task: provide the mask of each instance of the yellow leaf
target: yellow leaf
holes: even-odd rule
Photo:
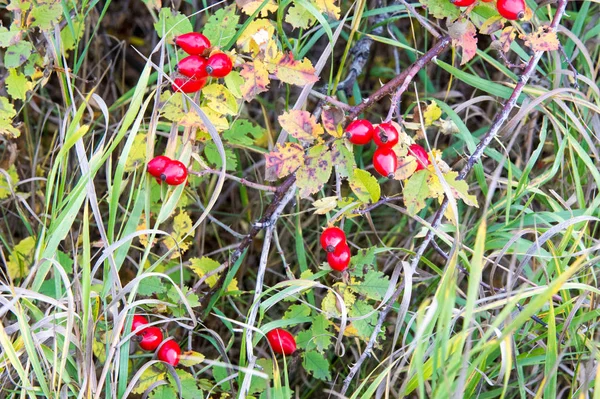
[[[262,4],[264,0],[236,0],[236,5],[240,8],[242,12],[248,15],[252,15]],[[272,0],[269,0],[261,10],[259,15],[262,17],[267,17],[268,13],[277,11],[278,7],[276,3]]]
[[[427,106],[424,112],[424,121],[426,126],[430,126],[441,117],[442,113],[442,111],[437,104],[438,103],[433,102]]]
[[[165,238],[163,242],[168,249],[170,250],[176,247],[177,242],[179,251],[174,251],[170,258],[174,258],[186,252],[190,245],[189,239],[195,235],[195,231],[192,229],[193,225],[191,218],[185,211],[181,210],[179,214],[173,218],[171,238]],[[182,241],[188,233],[187,241]]]
[[[321,304],[321,308],[325,314],[329,318],[334,317],[338,318],[341,317],[341,310],[342,306],[345,306],[346,310],[349,311],[356,300],[356,296],[351,290],[347,289],[345,284],[341,283],[334,284],[334,288],[341,294],[343,299],[343,303],[339,302],[338,298],[333,291],[329,290],[323,299]]]
[[[269,80],[269,74],[263,62],[255,58],[252,62],[248,62],[242,65],[241,75],[245,80],[243,84],[241,85],[240,90],[245,101],[251,101],[259,94],[268,90]]]
[[[202,106],[201,109],[206,115],[217,131],[220,132],[227,130],[229,127],[229,123],[224,115],[218,113],[211,109],[206,106]],[[185,127],[196,128],[201,131],[207,133],[208,130],[197,113],[194,111],[190,111],[183,116],[179,121],[178,124]]]
[[[315,70],[311,62],[306,57],[301,61],[294,60],[292,52],[286,53],[278,53],[267,61],[267,69],[280,80],[285,83],[303,86],[318,81],[319,77],[315,76]]]
[[[527,35],[520,35],[521,38],[525,40],[524,44],[530,48],[535,51],[556,51],[559,47],[559,41],[557,35],[555,31],[551,31],[548,26],[540,26],[536,31],[531,33]]]
[[[190,367],[195,366],[200,364],[205,360],[205,356],[202,354],[198,352],[192,351],[186,351],[181,354],[180,360],[180,364],[185,367]]]
[[[36,242],[35,238],[30,236],[22,240],[16,245],[14,247],[8,259],[7,266],[8,273],[11,278],[14,279],[25,277],[29,274],[30,267],[33,262],[35,248]]]
[[[146,134],[141,133],[137,134],[135,138],[129,153],[125,167],[125,171],[128,172],[132,171],[141,165],[145,163],[146,157]]]
[[[277,145],[276,149],[265,155],[266,159],[266,175],[267,180],[274,180],[288,175],[304,164],[304,151],[301,145],[297,143],[289,143],[289,142],[282,145]]]
[[[236,115],[238,111],[238,105],[236,100],[232,93],[224,85],[218,84],[212,84],[203,88],[202,93],[207,101],[207,106],[212,110],[218,114],[227,115]]]
[[[148,388],[158,381],[162,381],[166,379],[166,372],[160,370],[153,366],[151,366],[145,370],[141,376],[132,392],[139,395],[143,394]]]
[[[190,259],[190,268],[201,278],[220,267],[220,263],[210,258],[206,257],[200,258],[194,258]],[[220,275],[219,273],[210,276],[206,278],[205,282],[208,286],[212,288],[216,284],[219,279]],[[237,281],[236,279],[232,279],[231,283],[228,286],[226,291],[229,292],[238,290]]]
[[[15,186],[19,179],[16,168],[13,164],[5,171],[8,176],[8,179],[4,173],[0,173],[0,199],[7,198],[11,193],[11,187],[14,192]]]
[[[251,22],[242,33],[236,43],[241,49],[241,51],[255,55],[263,48],[267,47],[269,42],[273,40],[273,36],[275,29],[271,21],[267,19],[262,19],[258,18]]]
[[[321,115],[322,122],[326,132],[332,136],[338,138],[342,138],[344,133],[341,123],[345,116],[343,111],[335,107],[329,106],[325,106]]]
[[[329,197],[325,197],[320,199],[313,202],[313,205],[316,209],[314,213],[317,214],[325,214],[331,211],[336,208],[337,204],[337,196],[331,196]]]
[[[328,16],[329,18],[337,20],[340,18],[340,8],[334,4],[334,0],[312,0],[317,9]]]
[[[284,113],[277,118],[282,127],[293,137],[302,142],[313,143],[315,139],[322,135],[324,132],[323,127],[317,123],[316,118],[307,111],[299,110],[291,110]]]
[[[288,13],[285,19],[285,21],[291,25],[295,29],[306,29],[312,26],[316,20],[314,16],[306,8],[299,4],[295,4],[288,9]]]
[[[144,234],[138,235],[138,239],[141,245],[145,248],[147,248],[148,244],[148,235]],[[147,223],[143,222],[141,224],[137,226],[136,231],[146,230],[147,228],[146,224]],[[144,214],[143,216],[142,214],[141,220],[145,220]]]
[[[499,39],[494,41],[493,45],[506,54],[510,50],[510,46],[516,37],[516,32],[515,27],[509,26],[503,29]]]

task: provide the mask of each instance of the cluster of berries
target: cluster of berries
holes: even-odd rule
[[[188,93],[193,93],[202,89],[205,85],[208,77],[218,78],[222,78],[226,76],[231,72],[233,65],[231,60],[227,54],[218,51],[210,53],[211,43],[207,37],[199,33],[194,32],[177,36],[174,43],[189,55],[177,63],[177,70],[179,74],[184,76],[174,78],[173,90]]]
[[[496,0],[496,7],[499,14],[503,17],[509,20],[518,20],[522,19],[525,15],[526,6],[524,0]],[[472,5],[478,0],[450,0],[455,6],[462,7],[467,7]],[[491,2],[495,0],[481,0],[485,2]]]
[[[350,249],[346,241],[345,233],[339,227],[327,227],[323,232],[320,238],[321,247],[327,252],[327,261],[331,268],[337,271],[344,271],[349,265],[351,258],[351,254]]]
[[[356,145],[363,145],[367,144],[372,140],[378,146],[373,155],[373,165],[376,171],[387,178],[393,178],[398,165],[398,159],[393,149],[399,140],[399,134],[396,128],[390,123],[384,122],[374,127],[368,120],[362,119],[357,119],[350,123],[345,130],[347,139],[352,143]],[[417,171],[426,168],[430,163],[428,155],[424,148],[417,144],[412,144],[409,148],[409,153],[417,159]]]
[[[134,315],[131,328],[132,332],[142,328],[136,334],[141,348],[146,351],[154,351],[158,348],[157,354],[156,355],[159,360],[175,366],[179,363],[181,352],[181,348],[175,341],[171,339],[164,341],[162,331],[157,327],[153,326],[141,328],[148,324],[148,320],[143,316],[139,315]]]
[[[179,185],[186,181],[188,174],[187,167],[181,162],[177,160],[173,160],[166,156],[157,156],[150,161],[147,166],[147,170],[150,175],[156,178],[156,179],[159,184],[163,181],[170,185]]]

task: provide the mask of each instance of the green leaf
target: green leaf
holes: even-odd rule
[[[157,295],[165,293],[167,289],[164,283],[159,277],[155,276],[150,276],[142,280],[138,286],[138,294],[145,296],[151,296],[157,294]]]
[[[377,271],[374,271],[367,273],[363,281],[355,285],[352,285],[351,288],[356,292],[364,295],[371,299],[377,300],[381,300],[385,295],[389,286],[389,278],[381,272]]]
[[[165,33],[169,41],[173,41],[174,37],[187,33],[192,32],[193,28],[186,16],[177,11],[173,11],[169,8],[162,8],[159,14],[159,20],[153,25],[159,37],[162,39]]]
[[[203,397],[203,391],[197,387],[196,379],[193,375],[186,371],[181,369],[176,369],[175,371],[180,380],[182,397],[184,399],[195,399]],[[167,377],[172,387],[177,387],[176,381],[172,375],[169,372]],[[174,398],[180,397],[177,394]]]
[[[252,376],[251,383],[249,391],[250,394],[262,392],[268,387],[269,380],[273,377],[273,363],[270,359],[262,358],[256,361],[257,365],[261,367],[263,373],[267,374],[269,378],[265,379],[258,376]]]
[[[288,13],[285,19],[285,21],[291,25],[296,29],[300,28],[302,29],[306,29],[313,25],[316,20],[314,16],[306,8],[299,4],[295,4],[288,9]]]
[[[202,92],[209,108],[219,114],[226,115],[236,115],[238,111],[238,105],[236,100],[232,93],[224,85],[218,84],[211,84],[203,88]]]
[[[293,391],[287,386],[278,386],[276,387],[272,387],[265,391],[261,393],[260,399],[291,399],[293,395]]]
[[[179,93],[174,94],[167,90],[161,94],[160,99],[159,106],[160,112],[164,118],[168,119],[169,121],[176,122],[180,121],[184,117],[185,113],[183,111],[183,96]]]
[[[331,344],[332,336],[329,330],[331,326],[331,322],[322,314],[320,314],[314,318],[311,328],[309,330],[303,331],[297,334],[297,346],[306,350],[315,350],[322,352],[328,348]]]
[[[236,8],[235,4],[232,4],[215,12],[208,20],[204,27],[203,34],[210,40],[212,45],[215,46],[220,47],[225,45],[235,36],[239,19],[239,15],[236,14]]]
[[[28,18],[31,22],[30,27],[37,27],[43,31],[47,31],[53,28],[54,24],[60,22],[62,15],[62,6],[60,1],[50,4],[40,4],[33,7],[30,13]]]
[[[172,386],[168,385],[161,385],[153,390],[149,396],[149,399],[172,399],[178,397],[178,396],[175,390]]]
[[[82,37],[85,30],[85,24],[83,18],[77,18],[73,19],[72,28],[68,25],[63,28],[60,35],[63,48],[66,51],[73,50],[76,46]]]
[[[426,170],[422,170],[415,173],[408,179],[403,192],[405,205],[410,216],[416,215],[419,211],[425,207],[425,200],[430,196],[430,191],[427,183],[427,179],[430,172]]]
[[[331,380],[331,376],[329,368],[330,366],[328,360],[321,353],[314,351],[307,351],[302,354],[303,362],[302,364],[304,369],[311,374],[316,378],[322,380],[327,381]]]
[[[225,84],[234,97],[238,99],[243,99],[243,94],[241,88],[245,81],[245,80],[238,71],[231,71],[224,79]]]
[[[352,190],[360,201],[365,202],[371,201],[373,203],[378,201],[381,195],[381,189],[376,178],[367,171],[360,169],[355,169],[352,177],[349,182]]]
[[[447,0],[420,0],[420,3],[424,5],[433,15],[436,18],[440,19],[444,19],[449,18],[450,20],[454,20],[458,18],[460,14],[460,8],[456,6]]]
[[[135,138],[129,153],[125,167],[125,172],[130,172],[142,165],[145,164],[146,156],[147,134],[143,133],[138,133]]]
[[[359,336],[364,339],[368,339],[372,334],[377,323],[378,312],[373,312],[374,308],[366,302],[361,300],[357,300],[353,305],[349,312],[349,316],[353,318],[360,317],[364,316],[372,312],[372,314],[366,318],[358,320],[354,320],[352,324],[356,329]]]
[[[227,370],[225,367],[216,365],[212,367],[213,376],[216,383],[218,383],[223,380],[227,379],[229,375]],[[231,386],[230,381],[226,381],[226,382],[221,383],[220,382],[219,387],[226,391],[227,391],[231,390]]]
[[[217,169],[220,169],[222,166],[222,161],[215,144],[211,141],[205,146],[204,150],[204,154],[208,162],[212,165]],[[230,170],[232,171],[237,169],[237,158],[235,154],[231,149],[226,147],[225,149],[226,161],[226,170]]]
[[[297,180],[297,184],[300,190],[299,192],[300,196],[305,198],[319,191],[329,179],[332,169],[332,160],[331,151],[328,150],[324,144],[313,146],[308,152],[307,157],[305,162],[296,173]]]
[[[468,194],[468,185],[466,181],[462,180],[456,180],[458,173],[454,171],[448,171],[444,176],[445,180],[452,189],[453,194],[455,198],[459,198],[463,200],[467,205],[471,206],[478,207],[477,199],[474,195]]]
[[[336,140],[334,143],[332,153],[332,161],[335,166],[339,174],[344,178],[349,178],[354,175],[354,171],[356,168],[356,163],[354,158],[354,154],[346,147],[343,140]]]
[[[29,88],[29,83],[26,77],[15,69],[11,68],[9,71],[9,75],[5,81],[8,93],[13,99],[26,100],[26,94]]]
[[[18,67],[26,62],[33,51],[33,47],[31,43],[27,41],[22,41],[14,45],[8,47],[5,54],[4,63],[5,68],[14,68]]]
[[[245,146],[245,147],[253,145],[255,141],[263,137],[265,131],[262,127],[253,124],[249,121],[244,119],[236,119],[228,130],[223,133],[223,139],[228,142],[234,145]]]
[[[21,31],[18,27],[13,24],[9,31],[6,27],[0,26],[0,47],[5,48],[15,44],[20,40],[21,35]]]
[[[358,250],[351,258],[351,265],[354,266],[350,268],[350,274],[355,277],[362,277],[365,273],[370,271],[375,269],[376,263],[376,259],[375,252],[378,247],[370,247],[370,248]],[[367,271],[365,272],[365,268]]]
[[[298,317],[307,317],[311,314],[311,310],[309,306],[305,304],[293,304],[295,305],[291,305],[285,313],[283,317],[283,319],[292,319]]]

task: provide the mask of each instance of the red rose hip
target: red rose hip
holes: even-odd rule
[[[191,32],[179,36],[175,38],[175,44],[185,51],[188,55],[200,55],[210,48],[211,44],[208,38],[201,33]]]
[[[412,144],[409,148],[409,154],[415,157],[417,161],[417,166],[416,171],[422,170],[427,168],[430,163],[428,154],[424,148],[417,144]]]
[[[475,0],[450,0],[455,6],[460,7],[466,7],[471,5],[475,3],[477,1]]]
[[[208,73],[206,72],[207,60],[206,58],[196,55],[191,55],[184,58],[177,63],[177,68],[178,72],[187,77],[194,79],[201,79],[207,77]]]
[[[172,160],[168,157],[160,155],[154,158],[149,162],[147,166],[147,170],[150,175],[154,177],[159,177],[166,167]],[[143,317],[135,315],[134,319],[135,321],[135,317]]]
[[[320,242],[323,249],[328,252],[333,252],[338,245],[346,242],[346,237],[344,231],[337,227],[327,227],[323,232],[320,238]]]
[[[367,120],[363,119],[357,119],[348,125],[345,130],[346,134],[346,138],[352,143],[356,145],[364,145],[369,143],[373,137],[375,129],[371,123]]]
[[[374,141],[378,147],[386,147],[390,148],[397,144],[399,140],[399,134],[396,128],[390,123],[381,123],[376,127],[373,137]]]
[[[496,4],[497,9],[500,15],[505,18],[509,20],[518,20],[522,19],[525,15],[525,8],[526,6],[524,0],[498,0]]]
[[[296,350],[296,343],[294,338],[292,334],[287,331],[280,328],[277,328],[270,331],[266,334],[267,339],[270,345],[274,352],[280,354],[289,355],[293,354]]]
[[[327,261],[331,268],[337,271],[344,271],[348,267],[351,258],[351,254],[349,246],[345,243],[341,243],[336,247],[334,251],[327,254]]]
[[[172,160],[166,167],[161,174],[160,179],[168,184],[173,186],[182,184],[187,178],[188,174],[187,167],[181,162],[177,160]]]
[[[398,162],[397,157],[395,153],[391,148],[384,147],[380,147],[374,152],[373,159],[373,165],[376,171],[382,175],[390,179],[394,177],[394,174],[397,168]]]
[[[231,72],[233,65],[231,60],[227,54],[223,53],[218,53],[211,55],[208,59],[206,67],[206,72],[212,77],[219,78],[223,78]]]
[[[198,79],[184,78],[178,77],[173,79],[173,83],[172,87],[174,91],[179,91],[187,94],[196,92],[201,90],[205,86],[206,82],[206,78]]]
[[[168,340],[162,345],[158,351],[157,356],[158,359],[175,367],[179,362],[181,353],[181,349],[179,345],[173,340]]]
[[[142,337],[141,341],[139,342],[139,346],[144,350],[149,351],[153,351],[159,346],[163,339],[163,335],[161,330],[157,327],[151,326],[141,331],[138,335]]]

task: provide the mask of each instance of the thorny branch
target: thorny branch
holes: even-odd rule
[[[496,136],[502,126],[506,121],[511,111],[514,107],[525,86],[535,70],[544,52],[538,51],[531,57],[511,95],[493,121],[488,132],[483,137],[472,155],[468,158],[467,163],[460,172],[457,180],[463,180],[482,156],[484,151]],[[348,389],[354,377],[366,359],[371,353],[377,337],[388,314],[401,294],[403,287],[397,289],[379,314],[378,321],[366,347],[357,361],[349,371],[348,376],[344,379],[341,394],[344,395]],[[448,197],[445,197],[434,217],[429,230],[411,262],[411,267],[414,271],[422,256],[432,240],[436,229],[440,224],[445,211],[449,204]],[[566,9],[567,0],[558,0],[556,13],[550,26],[550,31],[555,31]]]

